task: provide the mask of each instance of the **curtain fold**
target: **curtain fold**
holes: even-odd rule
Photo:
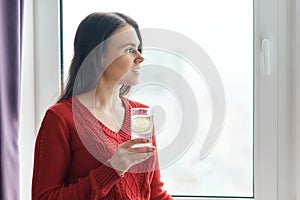
[[[0,0],[0,146],[1,178],[0,182],[1,190],[1,199],[8,200],[15,200],[19,199],[19,163],[18,140],[19,116],[20,83],[21,63],[22,26],[23,16],[23,0]]]

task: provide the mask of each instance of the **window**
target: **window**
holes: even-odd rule
[[[73,41],[77,26],[83,18],[91,12],[106,11],[115,11],[125,13],[136,19],[140,26],[144,42],[144,49],[143,53],[146,59],[143,65],[139,84],[135,86],[129,96],[130,98],[147,104],[155,108],[158,116],[156,124],[159,155],[162,176],[166,188],[173,196],[184,197],[192,196],[197,197],[211,196],[216,197],[254,197],[254,170],[253,150],[254,126],[254,87],[253,22],[253,0],[244,1],[232,0],[192,1],[188,3],[181,1],[157,1],[145,2],[137,9],[133,9],[134,5],[139,5],[140,1],[125,2],[120,0],[115,2],[94,0],[77,2],[62,0],[64,79],[66,77],[73,52]],[[171,5],[172,9],[165,10]]]

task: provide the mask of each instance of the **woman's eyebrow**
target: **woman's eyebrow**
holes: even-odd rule
[[[127,43],[121,46],[122,48],[128,46],[138,47],[139,45],[140,44],[133,43],[129,42],[131,43]]]

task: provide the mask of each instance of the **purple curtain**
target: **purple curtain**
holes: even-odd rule
[[[1,171],[0,175],[1,193],[1,199],[8,200],[15,200],[19,199],[19,164],[18,141],[19,113],[20,85],[21,56],[22,30],[23,8],[23,0],[0,0],[0,153]]]

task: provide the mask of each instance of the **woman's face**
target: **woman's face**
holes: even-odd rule
[[[144,59],[138,50],[138,45],[139,47],[140,42],[136,33],[135,29],[129,25],[120,28],[116,30],[112,36],[107,41],[107,48],[104,54],[103,63],[106,68],[103,74],[104,79],[116,82],[121,85],[123,84],[130,85],[134,85],[138,83],[138,78],[140,71],[140,63],[144,61]]]

